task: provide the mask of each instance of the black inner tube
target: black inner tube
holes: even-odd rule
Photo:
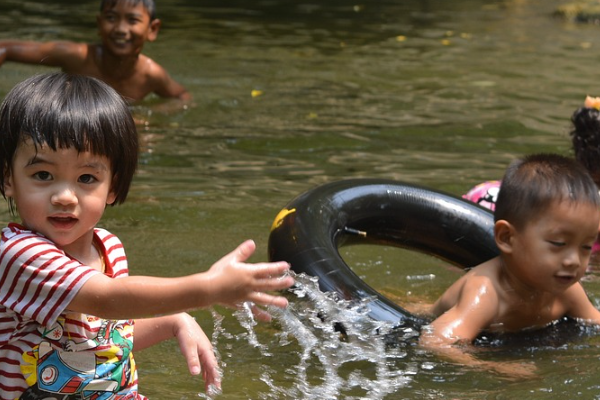
[[[416,250],[442,259],[467,269],[495,257],[498,253],[493,234],[493,214],[487,209],[452,195],[413,185],[387,179],[349,179],[325,184],[303,193],[289,203],[279,214],[274,221],[269,239],[269,257],[270,261],[283,260],[289,262],[293,271],[319,277],[319,288],[325,292],[334,291],[343,299],[360,302],[369,299],[366,303],[370,310],[368,314],[372,319],[391,322],[395,326],[411,326],[420,327],[424,322],[370,287],[349,268],[339,253],[338,248],[344,245],[357,243],[386,245]]]

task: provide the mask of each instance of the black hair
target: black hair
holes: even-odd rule
[[[588,170],[598,187],[600,187],[600,111],[595,108],[582,107],[576,110],[573,114],[571,118],[573,129],[570,133],[575,159],[579,162]]]
[[[498,196],[494,215],[495,221],[505,220],[519,228],[523,227],[526,223],[532,220],[545,211],[553,204],[564,201],[579,202],[586,202],[600,209],[600,197],[597,186],[586,169],[577,160],[554,154],[534,154],[512,162],[506,170]]]
[[[136,127],[126,102],[116,91],[102,81],[91,77],[61,73],[48,73],[33,76],[18,84],[9,92],[0,106],[0,192],[5,199],[5,183],[12,171],[14,155],[19,144],[26,140],[32,140],[36,148],[43,145],[55,150],[73,148],[79,152],[88,151],[96,155],[105,156],[111,161],[112,189],[116,196],[114,204],[119,204],[125,201],[137,166],[138,154],[138,141]]]
[[[111,8],[115,6],[119,1],[124,1],[128,2],[134,6],[142,3],[148,13],[150,17],[150,21],[156,20],[156,6],[154,0],[101,0],[100,9],[101,12],[105,10],[106,7]]]

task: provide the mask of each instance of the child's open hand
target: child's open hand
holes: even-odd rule
[[[213,303],[220,304],[234,308],[243,302],[248,301],[258,305],[285,308],[288,300],[281,296],[272,295],[265,292],[287,289],[294,283],[293,278],[285,275],[289,268],[289,264],[285,262],[262,263],[250,264],[245,262],[255,251],[256,246],[252,239],[244,242],[233,251],[215,263],[207,273],[211,287]]]

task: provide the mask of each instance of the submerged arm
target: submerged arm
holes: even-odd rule
[[[528,377],[533,375],[533,366],[520,363],[512,363],[485,361],[479,359],[468,352],[469,346],[479,333],[490,326],[498,311],[499,302],[495,291],[491,289],[491,283],[487,282],[487,278],[477,277],[465,281],[459,295],[457,303],[424,328],[420,340],[420,345],[455,363],[471,367],[482,368],[513,377]]]
[[[565,295],[565,301],[567,309],[567,315],[572,318],[579,320],[585,323],[600,325],[600,311],[594,307],[594,306],[590,301],[581,284],[577,283],[568,290]]]
[[[148,64],[149,74],[153,83],[153,91],[158,95],[164,98],[170,98],[180,100],[184,102],[190,101],[193,98],[186,88],[173,79],[163,67],[148,58]]]

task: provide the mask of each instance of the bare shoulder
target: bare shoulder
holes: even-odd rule
[[[498,302],[499,298],[499,292],[498,281],[496,278],[494,269],[486,268],[482,267],[467,275],[460,294],[459,302],[467,301],[469,302],[486,303],[490,305]]]
[[[89,61],[92,46],[85,43],[65,42],[51,42],[53,45],[52,56],[54,59],[54,64],[62,67],[65,72],[78,73],[85,73],[82,70]]]
[[[438,316],[450,309],[460,305],[468,307],[471,302],[476,301],[480,302],[484,301],[493,303],[498,301],[498,293],[495,276],[496,272],[494,266],[487,263],[485,263],[472,269],[448,288],[445,292],[435,304],[432,311],[434,315]]]
[[[436,310],[437,317],[429,326],[423,342],[427,345],[449,344],[463,341],[470,342],[482,331],[490,327],[498,317],[500,301],[496,281],[493,276],[488,275],[491,270],[478,266],[469,272],[448,289],[436,304]]]
[[[188,93],[185,88],[171,77],[165,68],[147,56],[141,55],[140,58],[140,70],[144,76],[150,90],[162,97],[176,98],[180,98],[184,99]]]

